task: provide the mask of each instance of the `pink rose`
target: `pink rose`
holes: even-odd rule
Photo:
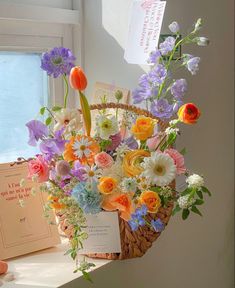
[[[105,152],[102,152],[98,153],[95,157],[95,161],[96,165],[100,168],[108,168],[112,166],[114,162],[112,157],[108,154]]]
[[[184,159],[183,155],[178,152],[177,150],[173,149],[167,149],[163,152],[169,155],[174,161],[176,168],[177,169],[176,172],[178,175],[183,174],[186,172],[186,168],[184,164]]]
[[[37,178],[37,182],[39,182],[39,183],[47,181],[49,177],[49,168],[46,162],[43,158],[42,155],[38,155],[35,159],[29,161],[28,164],[28,168],[29,172],[28,177],[31,178],[34,176],[38,177]]]

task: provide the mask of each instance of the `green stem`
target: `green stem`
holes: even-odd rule
[[[65,74],[63,74],[63,78],[65,83],[65,88],[64,103],[64,108],[68,107],[67,106],[68,91],[69,89],[68,81]]]

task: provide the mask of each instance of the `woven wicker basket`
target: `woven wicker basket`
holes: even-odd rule
[[[160,236],[161,232],[156,232],[151,229],[147,226],[141,227],[136,231],[132,231],[128,223],[119,217],[120,234],[121,244],[121,253],[90,254],[86,256],[93,258],[98,258],[114,260],[121,259],[128,259],[143,256],[146,252],[152,245],[153,242]],[[92,110],[100,110],[104,109],[117,108],[130,111],[138,115],[141,115],[157,119],[160,130],[162,130],[166,128],[168,124],[162,121],[156,117],[152,115],[149,111],[135,107],[130,105],[118,103],[107,103],[103,104],[91,105],[90,108]],[[149,213],[147,216],[148,220],[156,219],[160,218],[166,226],[171,216],[172,211],[173,207],[173,202],[170,202],[167,207],[160,207],[158,213],[154,214]],[[67,224],[65,215],[59,213],[57,214],[59,221],[60,225],[60,229],[64,232],[66,236],[70,238],[72,234],[73,228]],[[174,187],[174,184],[171,185]]]

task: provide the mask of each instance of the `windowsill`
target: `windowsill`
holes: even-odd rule
[[[66,257],[64,254],[68,247],[68,240],[63,239],[61,244],[55,247],[40,251],[30,254],[23,256],[18,257],[7,261],[9,266],[9,272],[13,273],[15,277],[14,281],[4,284],[4,287],[13,287],[37,288],[42,287],[44,288],[61,287],[61,286],[66,287],[66,284],[71,283],[69,284],[75,283],[78,278],[82,277],[82,273],[73,273],[75,265],[74,261],[67,255]],[[105,265],[111,261],[109,260],[95,259],[91,259],[91,262],[95,263],[96,266],[93,270],[97,269]]]

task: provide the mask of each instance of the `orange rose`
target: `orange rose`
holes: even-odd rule
[[[133,212],[134,211],[131,199],[131,195],[127,193],[123,194],[115,193],[115,194],[104,197],[102,204],[102,208],[107,211],[112,211],[119,210],[120,212],[120,217],[126,221],[130,220],[131,216],[131,215]]]
[[[199,118],[201,114],[199,108],[198,110],[197,106],[192,103],[187,103],[180,107],[178,111],[178,116],[180,121],[185,123],[186,124],[195,124]]]
[[[135,137],[139,140],[145,140],[152,136],[154,132],[154,120],[148,117],[141,116],[137,118],[136,123],[132,126],[131,130]]]
[[[148,157],[150,156],[150,152],[143,150],[134,150],[129,152],[124,156],[123,161],[123,169],[125,173],[128,177],[133,177],[139,175],[143,170],[143,169],[140,165],[143,160],[143,158]]]
[[[65,204],[59,202],[59,198],[51,195],[49,197],[48,195],[49,206],[54,209],[57,210],[64,209],[66,207]]]
[[[117,180],[111,177],[101,177],[99,180],[98,190],[103,194],[110,194],[114,192],[116,190],[117,186]]]
[[[146,191],[142,192],[139,198],[139,201],[141,205],[145,204],[147,206],[148,210],[148,212],[152,213],[156,213],[161,205],[161,201],[159,196],[156,192],[152,191]]]

